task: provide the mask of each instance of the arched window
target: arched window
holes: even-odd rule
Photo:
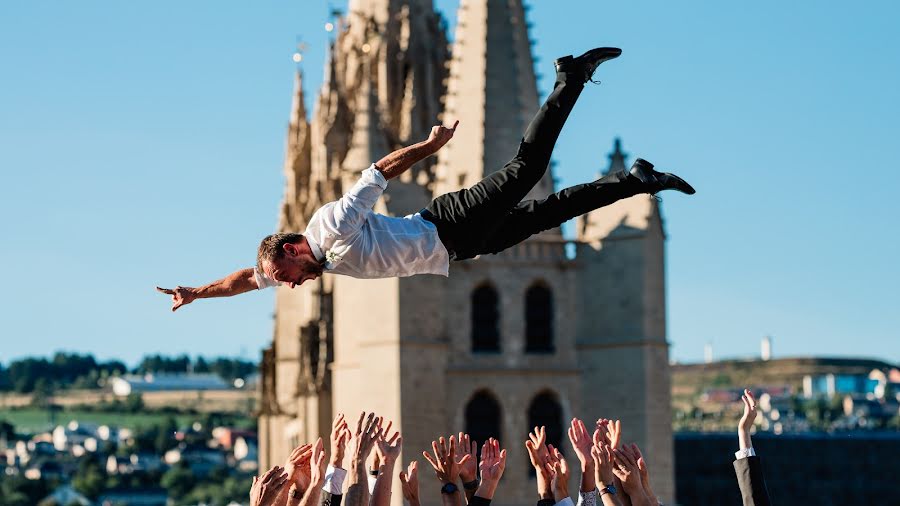
[[[554,319],[552,293],[543,283],[533,285],[527,290],[525,298],[526,344],[526,353],[552,353],[554,349],[553,322]]]
[[[528,426],[529,430],[542,426],[546,427],[546,442],[550,444],[564,452],[562,444],[563,436],[563,423],[562,408],[555,395],[550,392],[543,392],[535,397],[532,401],[528,409]]]
[[[473,291],[471,299],[471,335],[473,352],[500,352],[499,314],[499,297],[497,291],[491,286],[486,284],[480,286]]]
[[[483,390],[476,393],[467,404],[465,410],[465,429],[472,439],[478,442],[480,452],[480,447],[488,438],[493,437],[502,441],[501,434],[501,429],[502,419],[500,406],[495,397],[489,392]]]

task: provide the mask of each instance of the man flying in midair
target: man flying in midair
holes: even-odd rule
[[[572,218],[634,195],[672,189],[688,194],[696,192],[689,184],[673,174],[656,172],[648,161],[638,158],[630,170],[609,174],[593,182],[566,188],[541,200],[521,201],[544,175],[558,136],[579,95],[600,64],[622,54],[618,48],[596,48],[578,57],[566,56],[555,61],[556,81],[553,90],[528,127],[515,157],[502,169],[487,176],[472,187],[439,196],[418,213],[403,217],[393,217],[374,213],[373,207],[388,185],[387,181],[398,176],[421,160],[435,153],[452,138],[459,122],[450,127],[434,126],[427,140],[395,151],[364,170],[358,182],[338,200],[324,205],[313,214],[304,233],[280,233],[266,236],[258,247],[257,266],[243,269],[202,287],[156,288],[172,297],[174,310],[199,298],[225,297],[286,283],[292,288],[328,272],[360,278],[400,277],[421,274],[449,275],[449,262],[503,251],[535,234],[558,226]]]

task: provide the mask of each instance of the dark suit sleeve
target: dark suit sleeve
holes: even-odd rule
[[[326,491],[322,491],[320,497],[320,502],[321,506],[340,506],[342,499],[342,495],[338,494],[332,494]]]
[[[767,490],[759,456],[751,456],[746,458],[735,460],[733,464],[740,489],[744,506],[770,506],[770,499]]]
[[[476,496],[473,496],[471,501],[469,502],[469,506],[489,506],[491,503],[492,500]]]

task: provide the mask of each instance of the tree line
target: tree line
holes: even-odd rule
[[[135,368],[128,368],[124,362],[118,360],[100,361],[90,354],[58,352],[50,358],[40,357],[28,357],[12,361],[5,365],[0,362],[0,391],[23,393],[27,393],[74,388],[83,389],[100,389],[109,377],[127,374],[194,373],[208,373],[215,374],[230,382],[238,378],[245,378],[257,371],[257,363],[237,358],[219,357],[210,359],[199,356],[194,358],[184,355],[169,357],[157,354],[145,356]]]

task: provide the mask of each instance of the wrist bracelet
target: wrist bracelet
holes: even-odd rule
[[[473,479],[473,480],[468,482],[464,482],[463,485],[464,489],[469,490],[475,490],[479,487],[479,483],[477,479]]]

